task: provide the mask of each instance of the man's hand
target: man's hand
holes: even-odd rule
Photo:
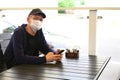
[[[48,62],[57,61],[61,61],[62,59],[62,54],[54,54],[53,52],[49,52],[46,56],[46,61]]]

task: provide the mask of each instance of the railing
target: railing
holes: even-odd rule
[[[58,9],[67,10],[120,10],[120,7],[71,7],[65,8],[51,7],[37,7],[43,10],[60,10]],[[18,8],[14,7],[13,8],[11,7],[7,7],[9,8],[4,7],[6,8],[0,8],[0,10],[30,10],[34,8],[37,8],[35,7],[16,7]]]

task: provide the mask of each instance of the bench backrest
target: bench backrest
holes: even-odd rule
[[[11,34],[9,33],[1,33],[0,36],[0,40],[1,48],[3,52],[3,54],[5,50],[8,45],[9,42],[11,38]]]

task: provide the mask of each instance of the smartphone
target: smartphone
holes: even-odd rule
[[[58,54],[62,54],[60,53],[64,52],[64,50],[60,50]]]

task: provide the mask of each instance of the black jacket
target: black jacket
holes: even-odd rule
[[[28,25],[24,24],[22,25],[15,30],[13,35],[12,36],[12,37],[9,44],[8,45],[4,54],[4,58],[6,62],[8,68],[9,68],[15,65],[22,64],[39,64],[44,63],[46,62],[46,58],[45,57],[31,56],[25,55],[26,41],[27,41],[26,38],[26,33],[24,28]],[[39,42],[38,46],[39,44],[39,50],[46,55],[48,52],[54,52],[53,50],[49,48],[47,43],[43,34],[42,29],[40,29],[37,33],[37,34],[39,37],[38,44]]]

